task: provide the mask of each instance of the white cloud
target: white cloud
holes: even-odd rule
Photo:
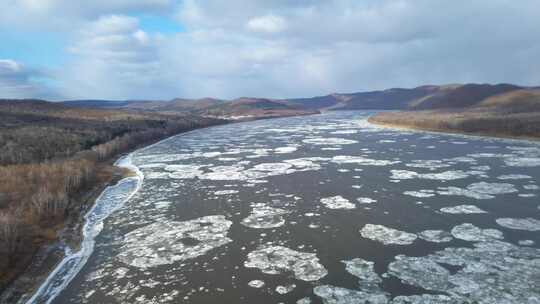
[[[37,70],[27,68],[18,62],[11,59],[0,59],[0,98],[56,98],[57,96],[44,85],[39,82],[39,78],[45,76],[44,72]]]
[[[286,29],[286,24],[285,20],[281,17],[272,15],[267,15],[265,16],[255,17],[248,20],[247,24],[247,28],[252,31],[256,32],[271,33],[276,33],[281,32]]]
[[[159,36],[149,34],[140,29],[136,18],[119,15],[101,16],[97,21],[88,23],[82,28],[78,37],[70,47],[71,57],[65,69],[59,73],[58,77],[62,80],[62,92],[66,95],[75,98],[87,98],[85,97],[124,99],[141,97],[150,98],[159,96],[160,98],[164,88],[170,93],[171,88],[167,87],[166,80],[161,77],[162,65],[159,50],[161,40]]]
[[[295,97],[403,86],[407,87],[430,83],[481,82],[508,82],[527,85],[539,85],[540,65],[534,58],[540,56],[540,28],[540,4],[535,0],[524,0],[517,3],[504,0],[453,1],[411,0],[300,0],[296,1],[236,0],[185,0],[178,2],[171,0],[111,0],[85,1],[79,9],[74,1],[56,0],[25,0],[16,2],[18,10],[11,14],[22,20],[35,20],[47,28],[59,19],[69,38],[69,59],[57,76],[65,96],[90,98],[172,98],[177,96],[196,97],[211,96],[227,98],[249,95],[269,97]],[[130,13],[144,13],[148,11],[163,18],[175,18],[185,30],[179,33],[158,34],[146,31]],[[67,18],[51,18],[60,15],[63,9]]]

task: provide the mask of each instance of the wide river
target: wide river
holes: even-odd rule
[[[45,302],[54,296],[53,303],[477,303],[540,303],[540,145],[532,142],[386,129],[367,123],[368,112],[335,112],[319,115],[256,121],[208,128],[176,136],[136,152],[124,160],[138,167],[145,179],[133,178],[103,195],[88,228],[87,256],[67,264],[38,301]],[[78,265],[83,267],[66,282],[67,273]],[[99,215],[112,208],[116,209],[107,219]]]

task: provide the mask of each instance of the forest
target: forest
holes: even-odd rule
[[[140,146],[179,133],[202,127],[224,123],[227,121],[179,113],[172,114],[146,111],[74,108],[40,100],[1,100],[0,105],[0,292],[31,263],[33,257],[43,245],[56,241],[68,218],[80,217],[82,212],[90,207],[93,201],[88,199],[88,193],[100,188],[126,173],[111,165],[119,155]]]

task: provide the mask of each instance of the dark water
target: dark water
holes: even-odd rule
[[[280,303],[310,303],[368,303],[446,303],[462,303],[475,300],[480,303],[540,303],[540,214],[537,182],[540,178],[540,146],[530,142],[480,138],[383,129],[367,124],[367,112],[340,112],[320,115],[259,121],[209,128],[178,136],[134,153],[131,161],[145,176],[141,188],[125,205],[106,220],[86,264],[65,289],[55,298],[54,303]],[[416,237],[424,230],[438,230],[445,242]],[[452,213],[460,210],[440,208],[468,205],[467,210],[481,213]],[[250,287],[255,279],[265,283],[261,288]],[[344,261],[359,262],[347,270]],[[445,294],[440,299],[426,294]]]

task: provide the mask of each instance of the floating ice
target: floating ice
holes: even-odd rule
[[[499,194],[504,194],[517,192],[517,190],[514,185],[507,183],[497,183],[477,182],[479,183],[474,183],[470,185],[467,187],[468,189],[479,193],[486,194],[494,195]]]
[[[527,190],[536,190],[540,189],[540,186],[533,184],[527,184],[529,185],[524,185],[523,188]]]
[[[426,230],[419,233],[418,236],[422,239],[429,242],[433,242],[437,243],[448,242],[452,241],[453,237],[450,233],[442,230]]]
[[[275,153],[279,154],[283,154],[295,152],[297,149],[297,147],[295,146],[288,146],[284,147],[279,147],[274,149]]]
[[[536,243],[532,240],[522,240],[518,241],[518,244],[522,246],[531,246],[535,244]]]
[[[336,196],[332,197],[323,198],[319,201],[327,208],[332,209],[355,209],[356,205],[352,203],[348,200],[344,198],[341,196]]]
[[[475,243],[473,248],[454,248],[450,247],[424,257],[417,257],[397,256],[395,262],[390,263],[388,273],[408,284],[435,292],[445,293],[444,298],[439,301],[432,295],[410,296],[417,297],[416,302],[402,300],[397,296],[392,303],[477,303],[481,304],[502,303],[537,303],[540,298],[538,275],[540,271],[540,250],[531,248],[519,247],[500,241],[492,240],[488,242]],[[456,270],[453,274],[441,265],[450,265]]]
[[[439,210],[444,213],[455,214],[474,214],[487,213],[487,212],[473,205],[456,205],[458,206],[440,208],[442,209]]]
[[[494,229],[482,229],[477,227],[470,223],[465,223],[459,225],[452,228],[451,233],[455,238],[461,239],[467,241],[477,242],[481,242],[488,241],[496,239],[503,239],[503,235],[501,231]]]
[[[500,219],[496,219],[497,224],[504,227],[511,229],[519,230],[536,231],[540,231],[540,220],[539,220],[532,218],[498,218]]]
[[[154,204],[155,208],[160,209],[164,209],[169,207],[172,203],[173,202],[167,201],[160,201],[155,203]]]
[[[429,173],[421,174],[413,171],[405,170],[391,170],[392,176],[389,178],[394,179],[412,179],[417,178],[422,179],[441,180],[445,181],[446,180],[454,180],[466,178],[471,174],[469,173],[455,170],[453,171],[448,171],[437,173]]]
[[[357,198],[357,201],[362,204],[369,204],[377,202],[377,200],[367,197],[361,197]]]
[[[291,284],[286,286],[280,285],[278,285],[275,289],[275,291],[279,294],[286,294],[292,291],[296,288],[296,286],[295,284]]]
[[[466,300],[460,301],[445,295],[440,295],[424,294],[422,295],[398,296],[394,298],[391,303],[394,304],[467,304]]]
[[[235,194],[239,192],[238,190],[218,190],[220,191],[216,191],[212,194],[217,195],[226,195]]]
[[[355,258],[348,261],[342,261],[346,266],[346,270],[351,274],[359,278],[359,285],[362,290],[379,290],[378,284],[382,282],[382,280],[374,270],[374,263],[360,258]]]
[[[201,166],[195,165],[169,165],[164,168],[165,170],[171,172],[168,177],[175,179],[190,179],[194,178],[203,173],[204,172],[200,170]]]
[[[359,132],[356,130],[339,130],[337,131],[331,132],[331,134],[355,134]]]
[[[405,165],[408,167],[421,168],[431,169],[440,168],[450,167],[452,165],[442,162],[444,161],[438,160],[413,160],[413,162]]]
[[[308,297],[306,297],[301,299],[300,298],[297,302],[296,300],[296,304],[310,304],[312,303],[310,298]]]
[[[416,178],[418,177],[418,173],[413,171],[407,170],[391,170],[391,174],[392,174],[390,178],[393,179],[399,180],[406,179],[411,179]]]
[[[534,157],[525,157],[515,156],[510,158],[506,158],[504,161],[507,166],[518,167],[535,167],[540,166],[540,158]]]
[[[262,229],[275,228],[284,225],[285,221],[282,215],[289,213],[289,212],[283,209],[276,208],[270,207],[261,203],[251,205],[253,206],[252,214],[242,220],[241,223],[243,225],[251,228]]]
[[[433,190],[427,190],[423,189],[425,190],[413,191],[405,191],[404,194],[407,195],[415,197],[424,198],[436,196],[435,195]]]
[[[306,143],[316,145],[342,145],[358,143],[357,141],[353,140],[346,139],[340,138],[310,138],[308,139],[304,139],[303,142]]]
[[[532,177],[528,175],[520,174],[508,174],[506,175],[501,175],[497,177],[497,179],[502,180],[510,180],[527,179],[531,179]]]
[[[446,181],[447,180],[454,180],[466,178],[471,174],[471,172],[467,172],[456,170],[452,170],[454,171],[448,171],[437,173],[431,173],[421,174],[420,173],[419,178],[425,179],[438,180]]]
[[[285,160],[284,162],[292,165],[296,168],[303,171],[308,170],[317,170],[321,169],[321,166],[316,162],[324,161],[328,159],[322,158],[297,158],[299,159],[295,159]]]
[[[360,156],[347,156],[341,155],[339,156],[334,156],[331,161],[335,163],[342,164],[356,164],[370,166],[385,166],[400,163],[400,161],[381,160],[373,159],[368,158]]]
[[[494,197],[494,195],[500,194],[504,194],[513,193],[518,191],[513,184],[505,183],[497,183],[479,182],[469,185],[466,189],[455,187],[440,187],[438,193],[442,195],[449,195],[464,196],[477,199],[490,199]]]
[[[373,293],[358,290],[354,290],[328,285],[321,285],[323,286],[318,286],[313,289],[315,295],[319,296],[322,300],[324,304],[388,304],[388,298],[386,294],[381,292]]]
[[[137,229],[125,235],[124,242],[118,257],[123,262],[134,267],[147,268],[167,264],[194,258],[204,254],[211,250],[233,241],[227,237],[227,233],[232,223],[221,215],[213,215],[182,222],[170,221],[157,222]]]
[[[255,288],[261,288],[265,285],[264,281],[260,280],[253,280],[249,282],[248,281],[248,286]]]
[[[406,283],[410,284],[412,283],[417,286],[430,290],[444,290],[449,289],[452,285],[449,281],[450,272],[436,262],[426,257],[411,257],[403,255],[399,255],[395,257],[395,261],[388,265],[388,273],[397,277]]]
[[[398,245],[410,245],[416,240],[417,236],[414,234],[386,227],[382,225],[366,224],[360,231],[361,235],[366,238],[383,243],[385,245],[395,244]]]
[[[307,281],[316,281],[327,275],[327,271],[324,266],[320,264],[316,254],[296,251],[282,246],[270,246],[261,248],[249,253],[247,259],[244,263],[245,267],[252,268],[259,268],[263,273],[270,274],[279,274],[285,272],[293,272],[296,279]]]

